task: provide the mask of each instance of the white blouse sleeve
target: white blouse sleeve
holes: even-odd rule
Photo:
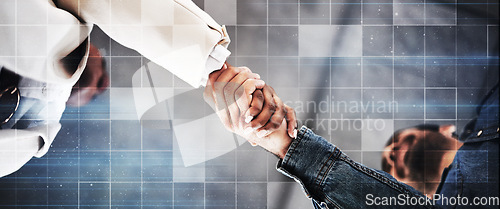
[[[207,62],[211,62],[209,58],[212,53],[218,53],[217,45],[227,48],[229,41],[225,28],[216,23],[210,16],[198,7],[190,0],[125,0],[121,1],[101,0],[58,0],[58,6],[71,12],[87,22],[96,24],[110,37],[121,44],[135,50],[147,58],[166,69],[196,88],[208,77]],[[226,60],[222,57],[216,57],[217,61]],[[221,54],[229,55],[225,51]]]

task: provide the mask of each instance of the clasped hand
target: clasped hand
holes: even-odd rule
[[[295,112],[292,108],[284,104],[276,94],[273,88],[267,85],[261,80],[259,75],[251,72],[250,68],[244,67],[233,67],[228,64],[224,64],[223,68],[210,74],[204,93],[204,99],[216,112],[221,121],[228,130],[237,134],[245,138],[253,145],[258,145],[279,156],[286,153],[283,146],[288,146],[292,138],[295,138],[297,133],[296,129],[297,125]]]

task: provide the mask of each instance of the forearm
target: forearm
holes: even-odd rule
[[[398,195],[408,195],[408,197],[422,198],[425,200],[425,196],[409,186],[397,181],[391,176],[385,172],[374,170],[352,160],[338,148],[313,132],[305,127],[302,127],[296,139],[292,141],[283,159],[279,162],[277,167],[278,171],[299,181],[304,188],[307,194],[318,202],[324,202],[331,208],[335,208],[335,206],[354,208],[363,208],[372,202],[366,196],[371,194],[375,197],[391,197],[398,198]]]
[[[121,1],[59,0],[58,6],[76,15],[88,23],[96,24],[112,39],[125,46],[135,50],[145,57],[171,72],[194,87],[198,87],[205,82],[209,72],[206,68],[213,65],[220,67],[230,52],[215,48],[220,45],[225,49],[230,41],[224,28],[218,24],[206,13],[189,0],[179,0],[157,1],[153,0],[133,1]]]

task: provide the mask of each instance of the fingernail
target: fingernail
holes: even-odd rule
[[[293,134],[293,138],[297,138],[297,129],[294,129]]]
[[[245,119],[245,123],[250,123],[250,122],[253,118],[253,116],[247,116]]]
[[[265,134],[269,133],[265,130],[260,130],[262,131],[257,132],[256,136],[257,134],[257,137],[262,138],[265,136],[267,135]]]
[[[252,127],[248,127],[244,130],[244,134],[247,135],[251,133],[254,129]]]
[[[254,142],[250,142],[251,145],[255,147],[256,146],[258,145]]]

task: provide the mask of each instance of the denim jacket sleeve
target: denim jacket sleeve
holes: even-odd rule
[[[315,208],[347,208],[388,207],[414,206],[414,208],[436,208],[432,201],[413,188],[396,180],[390,175],[384,172],[369,168],[352,160],[338,148],[321,137],[315,134],[309,129],[303,126],[300,130],[296,139],[293,140],[284,158],[278,162],[277,167],[278,171],[294,179],[301,184],[307,196],[312,199]]]

